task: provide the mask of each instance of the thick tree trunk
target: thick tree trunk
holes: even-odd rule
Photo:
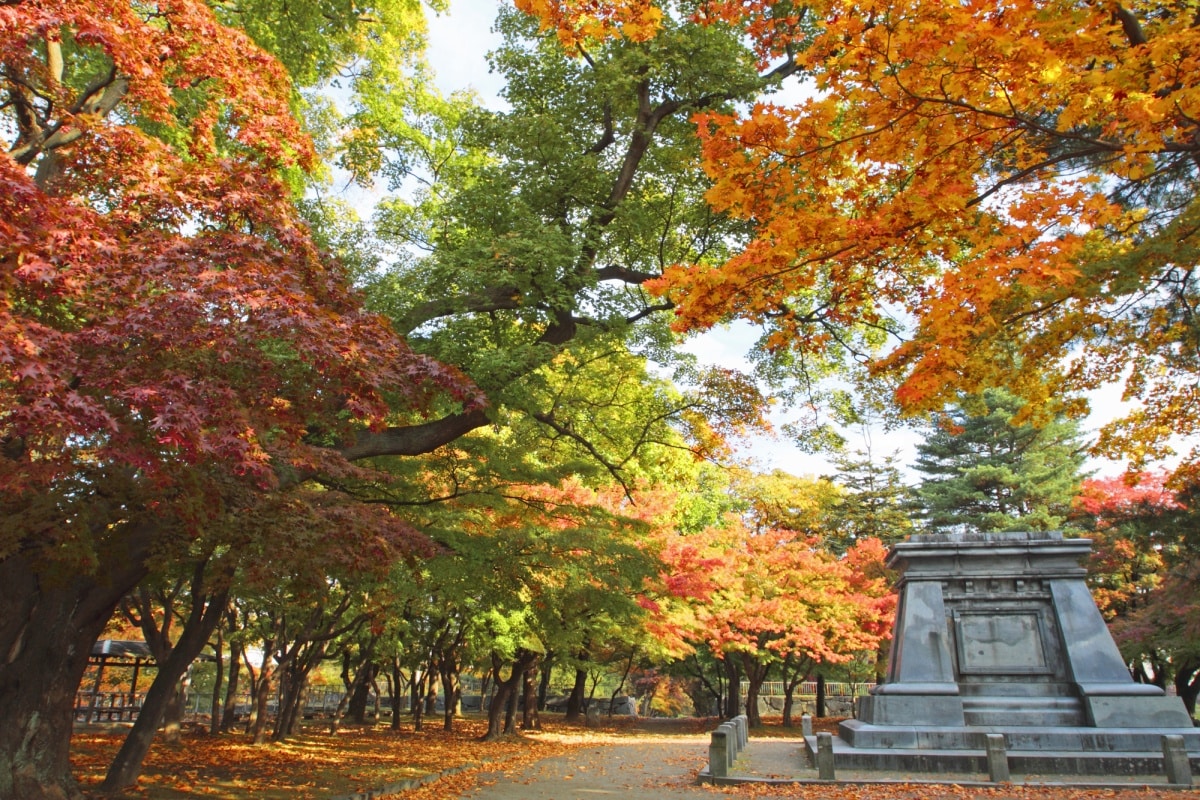
[[[439,671],[445,700],[444,704],[443,729],[447,732],[452,732],[454,719],[457,713],[461,695],[461,681],[458,672],[458,666],[452,653],[443,652],[439,662]]]
[[[725,657],[723,661],[726,675],[726,684],[724,717],[731,720],[738,715],[740,705],[740,676],[737,663],[731,655]]]
[[[824,675],[819,673],[816,677],[816,687],[815,712],[814,716],[819,717],[826,717],[826,685]]]
[[[143,565],[147,530],[124,533],[119,554],[101,552],[97,575],[70,575],[40,576],[38,566],[21,553],[0,560],[0,797],[27,800],[62,800],[81,796],[71,772],[69,753],[76,691],[86,669],[90,649],[120,601],[147,573]]]
[[[524,691],[521,730],[540,730],[540,719],[538,714],[536,689],[538,684],[537,679],[538,670],[536,665],[526,670],[523,677]]]
[[[495,686],[495,693],[488,711],[488,730],[483,739],[487,741],[498,739],[505,733],[514,732],[516,690],[521,681],[526,670],[538,660],[538,654],[525,650],[519,650],[516,659],[511,665],[511,671],[508,679],[502,681],[501,674],[504,664],[494,656],[492,673]]]
[[[355,725],[366,725],[366,714],[371,685],[364,672],[370,668],[366,666],[360,666],[359,673],[364,679],[354,681],[353,690],[349,692],[351,698],[349,703],[347,715]]]
[[[573,686],[567,702],[565,719],[569,722],[579,721],[583,717],[587,678],[587,671],[577,667]]]
[[[507,702],[505,705],[505,716],[504,720],[503,733],[507,735],[516,733],[516,715],[518,708],[520,696],[519,690],[523,676],[517,678],[510,690]]]
[[[1195,717],[1197,697],[1200,693],[1200,659],[1192,658],[1186,660],[1178,666],[1173,682],[1178,695],[1182,700],[1189,714]]]
[[[346,691],[335,712],[330,725],[330,735],[335,734],[349,705],[346,698],[358,697],[362,687],[370,684],[380,667],[374,663],[361,663],[353,679],[346,687]],[[364,661],[372,659],[375,640],[373,639],[363,655]],[[344,661],[343,682],[349,673],[349,663]],[[393,728],[399,727],[394,723],[397,718],[395,711],[395,698],[393,694]],[[365,696],[362,703],[365,714]]]
[[[102,791],[113,792],[134,784],[140,774],[141,767],[159,726],[166,715],[172,702],[182,703],[180,681],[188,668],[206,645],[222,614],[227,600],[227,592],[221,592],[205,605],[203,594],[194,601],[193,608],[177,641],[164,662],[159,665],[157,673],[147,692],[137,719],[111,764],[101,787]]]

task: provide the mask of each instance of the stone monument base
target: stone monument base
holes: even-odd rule
[[[839,725],[839,736],[833,738],[835,762],[838,768],[940,773],[951,772],[987,772],[986,734],[1003,734],[1011,772],[1024,775],[1164,775],[1162,736],[1173,734],[1183,736],[1193,771],[1200,771],[1200,728],[1110,728],[965,726],[875,725],[849,719]],[[805,737],[809,754],[816,754],[816,737]]]
[[[1200,768],[1200,733],[1179,697],[1167,696],[1160,687],[1135,683],[1086,587],[1086,570],[1079,564],[1091,548],[1088,539],[1066,539],[1054,532],[1007,532],[999,533],[919,534],[894,546],[888,564],[900,570],[899,599],[887,680],[858,702],[854,719],[842,723],[832,746],[836,767],[932,772],[994,772],[1033,775],[1162,775],[1169,764],[1171,771]],[[816,738],[808,738],[809,753],[816,753]]]

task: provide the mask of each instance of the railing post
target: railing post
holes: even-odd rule
[[[992,782],[1009,782],[1011,778],[1004,735],[996,733],[986,735],[986,752],[989,777]]]
[[[811,715],[806,713],[801,716],[802,730],[802,735],[805,737],[809,737],[813,736],[813,724]]]
[[[1189,760],[1183,737],[1177,734],[1163,735],[1161,740],[1167,779],[1168,784],[1175,786],[1191,787],[1193,783]]]
[[[729,753],[728,730],[720,726],[712,732],[709,753],[709,774],[713,778],[728,776],[729,762]]]
[[[817,758],[818,776],[820,780],[835,780],[835,772],[832,734],[827,732],[817,733]]]

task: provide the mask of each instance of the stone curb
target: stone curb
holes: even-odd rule
[[[1047,788],[1071,788],[1105,790],[1121,789],[1140,790],[1158,790],[1195,791],[1194,787],[1177,784],[1155,783],[1115,783],[1048,781],[1026,782],[1022,781],[997,783],[989,781],[941,781],[934,779],[911,779],[897,778],[829,780],[806,778],[768,778],[741,776],[712,777],[707,769],[702,769],[697,775],[696,784],[709,784],[721,786],[752,785],[756,784],[769,786],[790,785],[865,786],[912,785],[935,786],[958,786],[974,788],[994,788],[1001,786]]]
[[[328,800],[376,800],[393,796],[409,790],[416,789],[446,777],[479,767],[502,762],[504,759],[482,758],[476,762],[449,768],[415,778],[405,779],[385,785],[379,788],[358,792],[334,796]]]

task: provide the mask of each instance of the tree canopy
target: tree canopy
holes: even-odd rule
[[[705,26],[733,25],[750,37],[762,64],[795,61],[801,100],[763,100],[734,111],[707,110],[696,117],[714,206],[753,227],[752,241],[720,265],[679,263],[652,287],[676,302],[679,329],[702,329],[736,315],[768,326],[770,347],[811,352],[841,345],[901,381],[895,397],[912,413],[932,410],[988,387],[1006,386],[1029,402],[1024,413],[1083,412],[1081,392],[1116,380],[1137,407],[1103,431],[1095,451],[1130,458],[1135,466],[1169,452],[1171,436],[1195,434],[1196,372],[1197,136],[1200,92],[1191,80],[1200,43],[1192,6],[1163,0],[1111,5],[1076,1],[947,4],[933,0],[846,3],[705,2],[679,5],[633,0],[596,4],[531,0],[523,4],[571,46],[595,36],[653,37],[660,20],[684,18]]]

